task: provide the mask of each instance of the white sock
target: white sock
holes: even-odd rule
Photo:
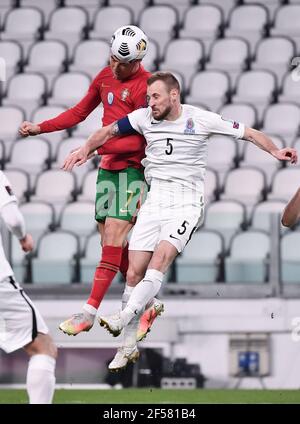
[[[153,269],[149,269],[146,273],[144,279],[135,287],[125,308],[120,314],[124,324],[127,325],[131,320],[134,316],[141,312],[141,311],[145,306],[159,291],[161,287],[163,279],[163,273],[157,270]]]
[[[125,288],[122,297],[122,311],[125,308],[129,299],[131,294],[135,287],[131,286],[130,287],[127,283],[125,286]]]
[[[54,374],[56,362],[54,358],[48,355],[44,354],[36,354],[31,357],[29,361],[27,373],[26,385],[30,404],[48,404],[52,403],[53,396],[55,387],[55,374]]]
[[[93,319],[95,319],[95,317],[97,313],[97,309],[91,305],[87,303],[83,306],[83,308],[84,314],[88,316],[88,318]]]

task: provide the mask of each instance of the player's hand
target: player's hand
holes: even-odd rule
[[[24,252],[31,252],[33,250],[34,246],[34,242],[32,236],[28,232],[24,238],[20,240],[20,244]]]
[[[40,131],[40,126],[35,124],[28,121],[24,121],[21,125],[19,129],[19,134],[23,137],[32,136],[40,134],[41,130]]]
[[[86,162],[89,158],[90,157],[89,150],[86,146],[82,146],[82,147],[73,151],[68,155],[63,164],[62,169],[66,171],[71,171],[75,165],[80,166]]]
[[[288,161],[292,163],[292,164],[296,164],[298,159],[297,155],[297,151],[295,149],[288,147],[281,149],[274,152],[272,152],[272,155],[279,160],[284,161]]]

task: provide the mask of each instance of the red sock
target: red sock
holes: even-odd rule
[[[99,306],[114,277],[119,270],[120,265],[122,256],[122,247],[108,246],[104,246],[102,250],[102,257],[100,262],[95,271],[92,290],[89,298],[87,302],[89,304],[97,309]]]
[[[121,263],[119,269],[123,276],[126,281],[126,276],[129,264],[128,253],[128,248],[129,244],[127,241],[125,248],[124,246],[122,252],[122,256]]]

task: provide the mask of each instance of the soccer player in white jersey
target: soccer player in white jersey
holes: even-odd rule
[[[105,127],[91,135],[85,145],[77,151],[70,154],[64,164],[63,169],[70,171],[75,164],[80,165],[86,161],[89,154],[116,134],[122,135],[135,131],[144,135],[147,143],[146,156],[142,163],[145,168],[145,177],[151,187],[146,200],[139,213],[130,241],[129,268],[127,274],[127,284],[133,287],[128,303],[122,311],[110,316],[100,316],[98,320],[113,336],[118,336],[124,328],[142,312],[147,302],[159,292],[162,284],[163,276],[178,254],[182,252],[203,217],[204,195],[204,177],[206,165],[207,144],[211,134],[223,134],[250,141],[279,160],[297,163],[297,152],[291,148],[278,149],[267,135],[235,121],[225,120],[218,114],[180,103],[180,90],[178,82],[172,74],[158,72],[149,78],[147,92],[149,107],[134,111],[115,123]],[[125,337],[122,348],[108,367],[112,370],[117,370],[127,365],[133,352],[137,352],[136,342],[133,333]]]
[[[5,256],[0,232],[0,347],[8,354],[23,347],[30,358],[27,371],[26,385],[30,404],[48,404],[52,402],[55,386],[55,377],[54,373],[57,353],[57,349],[48,333],[48,329],[39,312],[20,286],[15,280],[13,271]],[[16,198],[4,173],[0,170],[0,215],[7,228],[17,237],[24,252],[29,252],[33,250],[34,244],[31,235],[26,232],[24,219],[18,207]]]

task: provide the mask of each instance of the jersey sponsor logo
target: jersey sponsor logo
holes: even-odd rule
[[[109,105],[112,105],[114,98],[114,94],[111,92],[109,92],[107,96],[107,100]]]
[[[184,131],[184,134],[195,134],[195,130],[194,126],[195,126],[194,122],[192,118],[189,118],[186,123],[186,127]]]
[[[10,196],[13,196],[14,194],[10,186],[5,186],[5,188],[7,192]]]
[[[121,93],[121,99],[122,101],[126,101],[127,97],[129,96],[130,92],[128,89],[129,88],[126,88],[122,90]]]

